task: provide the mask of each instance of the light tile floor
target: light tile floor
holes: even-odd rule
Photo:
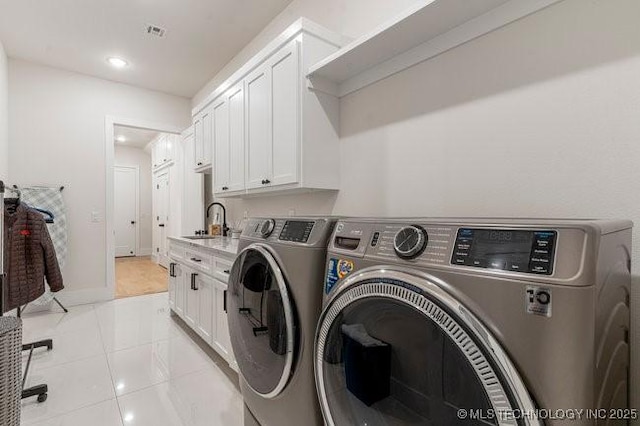
[[[69,313],[34,313],[23,316],[24,343],[50,337],[54,340],[54,350],[37,349],[34,355],[27,385],[46,383],[50,387],[47,402],[37,403],[34,397],[22,402],[22,424],[45,426],[169,426],[208,425],[241,426],[243,411],[241,395],[226,372],[193,341],[175,319],[170,317],[167,293],[162,293],[117,300],[102,304],[71,307]]]

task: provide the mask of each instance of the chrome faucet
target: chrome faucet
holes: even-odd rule
[[[222,208],[223,212],[223,214],[222,236],[223,236],[227,237],[229,228],[228,228],[226,220],[226,210],[225,206],[218,202],[212,202],[207,208],[207,212],[206,217],[209,218],[210,216],[210,209],[214,206],[216,205]]]

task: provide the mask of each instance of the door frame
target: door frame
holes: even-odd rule
[[[180,135],[184,129],[175,125],[150,121],[142,119],[122,117],[107,115],[105,118],[105,189],[105,240],[106,244],[105,261],[105,268],[106,282],[105,293],[101,300],[111,300],[115,298],[115,237],[114,214],[114,169],[115,145],[114,138],[115,132],[113,127],[117,125]]]
[[[134,257],[139,255],[140,251],[140,173],[139,166],[135,165],[114,165],[114,177],[116,169],[125,169],[134,170],[135,174],[135,238]],[[115,217],[115,204],[114,206],[114,219]],[[115,185],[114,187],[114,198],[115,196]],[[115,257],[115,246],[114,248],[114,259]],[[114,233],[115,231],[115,223],[114,225]]]

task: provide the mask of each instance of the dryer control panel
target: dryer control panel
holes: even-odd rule
[[[500,229],[464,228],[459,227],[451,259],[451,264],[456,265],[503,270],[507,271],[551,275],[553,271],[555,245],[557,237],[556,231],[546,230],[522,230]]]

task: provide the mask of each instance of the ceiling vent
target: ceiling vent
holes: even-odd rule
[[[154,36],[160,38],[164,38],[166,34],[166,29],[163,28],[155,25],[150,24],[146,24],[145,29],[146,33],[152,36]]]

